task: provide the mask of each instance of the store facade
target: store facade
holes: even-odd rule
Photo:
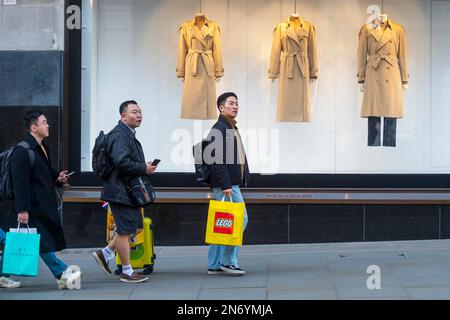
[[[445,239],[450,237],[450,134],[448,130],[450,92],[449,33],[450,1],[412,0],[371,1],[367,0],[314,1],[262,0],[229,1],[223,0],[152,0],[104,1],[65,1],[64,50],[48,50],[59,57],[45,58],[46,63],[59,61],[60,70],[43,68],[57,77],[60,98],[51,111],[59,134],[53,143],[60,166],[76,172],[65,195],[64,221],[71,247],[103,245],[106,215],[98,199],[101,182],[91,171],[91,150],[99,130],[108,131],[117,123],[119,103],[129,99],[137,100],[144,111],[144,122],[137,132],[148,161],[158,158],[163,160],[152,180],[158,192],[158,202],[146,211],[154,218],[156,245],[203,245],[208,200],[213,196],[208,189],[196,183],[191,148],[207,134],[217,115],[211,114],[211,96],[232,90],[238,95],[240,104],[238,123],[245,145],[252,174],[250,183],[244,194],[247,200],[249,219],[245,242],[251,244]],[[18,115],[18,108],[48,105],[49,97],[22,102],[7,101],[8,112]],[[16,62],[18,52],[1,51]],[[197,29],[199,13],[205,16],[203,24]],[[81,28],[77,28],[77,7],[79,11]],[[191,47],[194,39],[200,47]]]

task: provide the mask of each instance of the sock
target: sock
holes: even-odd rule
[[[102,252],[107,262],[108,262],[114,258],[115,256],[114,251],[107,246],[106,247],[102,249]]]
[[[122,265],[122,272],[127,275],[130,276],[132,275],[134,271],[132,267],[130,266],[132,265]]]

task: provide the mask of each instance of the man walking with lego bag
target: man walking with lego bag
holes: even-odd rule
[[[119,108],[121,119],[118,124],[108,135],[107,152],[110,158],[112,166],[112,171],[102,187],[101,199],[108,202],[116,225],[116,234],[106,247],[93,253],[94,258],[105,273],[112,274],[108,264],[110,260],[115,259],[115,250],[119,254],[122,264],[122,273],[119,281],[130,283],[146,282],[148,278],[134,271],[130,263],[130,239],[136,235],[143,226],[141,210],[132,197],[129,191],[129,183],[132,179],[152,174],[157,167],[146,162],[141,145],[135,136],[136,128],[140,127],[143,118],[141,109],[136,101],[125,101]]]
[[[225,197],[226,200],[232,199],[234,203],[243,203],[244,201],[240,188],[247,185],[249,178],[249,170],[246,156],[241,137],[237,128],[235,119],[238,115],[239,109],[238,99],[236,94],[230,92],[221,95],[218,99],[217,104],[220,114],[218,121],[213,127],[208,137],[209,144],[215,144],[213,150],[213,163],[210,167],[211,178],[210,182],[210,186],[215,194],[216,200],[220,201]],[[240,247],[236,246],[228,246],[210,245],[208,255],[208,274],[212,275],[225,273],[232,275],[243,276],[246,272],[239,267],[238,258]],[[247,211],[245,209],[244,226],[244,231],[248,221]]]

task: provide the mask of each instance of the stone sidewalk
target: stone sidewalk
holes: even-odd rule
[[[157,255],[155,270],[147,283],[137,284],[121,283],[117,276],[109,276],[100,271],[91,255],[93,249],[67,250],[59,255],[66,263],[79,265],[82,270],[82,290],[64,291],[57,290],[55,280],[42,262],[40,266],[40,274],[38,278],[21,278],[22,288],[6,290],[0,288],[0,300],[32,300],[37,299],[54,300],[215,300],[312,300],[387,299],[403,300],[408,299],[450,299],[450,240],[430,241],[294,245],[247,246],[241,250],[240,264],[248,273],[243,277],[233,277],[225,275],[206,275],[207,247],[155,247]],[[372,275],[367,273],[368,266],[376,266],[380,268],[381,289],[368,290],[367,279]]]

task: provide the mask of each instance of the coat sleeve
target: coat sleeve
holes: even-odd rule
[[[313,79],[317,79],[318,77],[318,70],[317,51],[317,47],[316,34],[315,27],[311,25],[309,38],[308,51],[309,60],[310,74],[310,78]]]
[[[366,31],[366,26],[364,25],[361,29],[359,35],[359,45],[358,49],[357,58],[358,73],[357,75],[359,84],[360,83],[364,83],[365,81],[365,76],[367,63],[368,45],[368,41]]]
[[[270,79],[277,79],[279,75],[280,67],[280,60],[281,56],[282,48],[281,26],[278,26],[274,31],[271,53],[269,64],[269,69],[268,73]]]
[[[116,139],[112,144],[111,149],[111,155],[114,165],[118,170],[121,174],[126,175],[137,176],[141,176],[146,174],[146,164],[144,163],[135,161],[131,156],[132,152],[130,144],[131,140],[127,137],[120,135],[118,135]]]
[[[214,159],[214,163],[210,166],[211,176],[221,188],[223,190],[227,190],[232,188],[232,184],[231,179],[226,162],[227,153],[226,146],[226,136],[224,130],[213,128],[208,136],[209,144],[216,144],[211,152]]]
[[[31,200],[30,165],[29,155],[27,150],[21,147],[17,147],[13,153],[11,159],[11,171],[13,184],[14,198],[14,202],[17,213],[28,211],[30,214],[31,208]]]
[[[405,30],[402,28],[400,33],[399,36],[399,45],[398,58],[401,74],[402,83],[407,84],[409,80],[409,73],[407,59],[407,51],[406,34]]]
[[[52,176],[52,180],[53,182],[56,187],[61,188],[63,187],[63,184],[60,182],[56,180],[59,178],[59,173],[53,168],[51,168]]]
[[[216,78],[219,78],[224,76],[224,68],[223,63],[222,48],[220,27],[218,25],[214,33],[213,46],[212,51],[213,49],[213,56],[215,68],[215,74]]]
[[[185,28],[181,26],[179,30],[180,32],[179,40],[178,55],[176,71],[176,74],[178,78],[184,78],[185,76],[185,62],[188,50],[186,40],[186,35]]]

